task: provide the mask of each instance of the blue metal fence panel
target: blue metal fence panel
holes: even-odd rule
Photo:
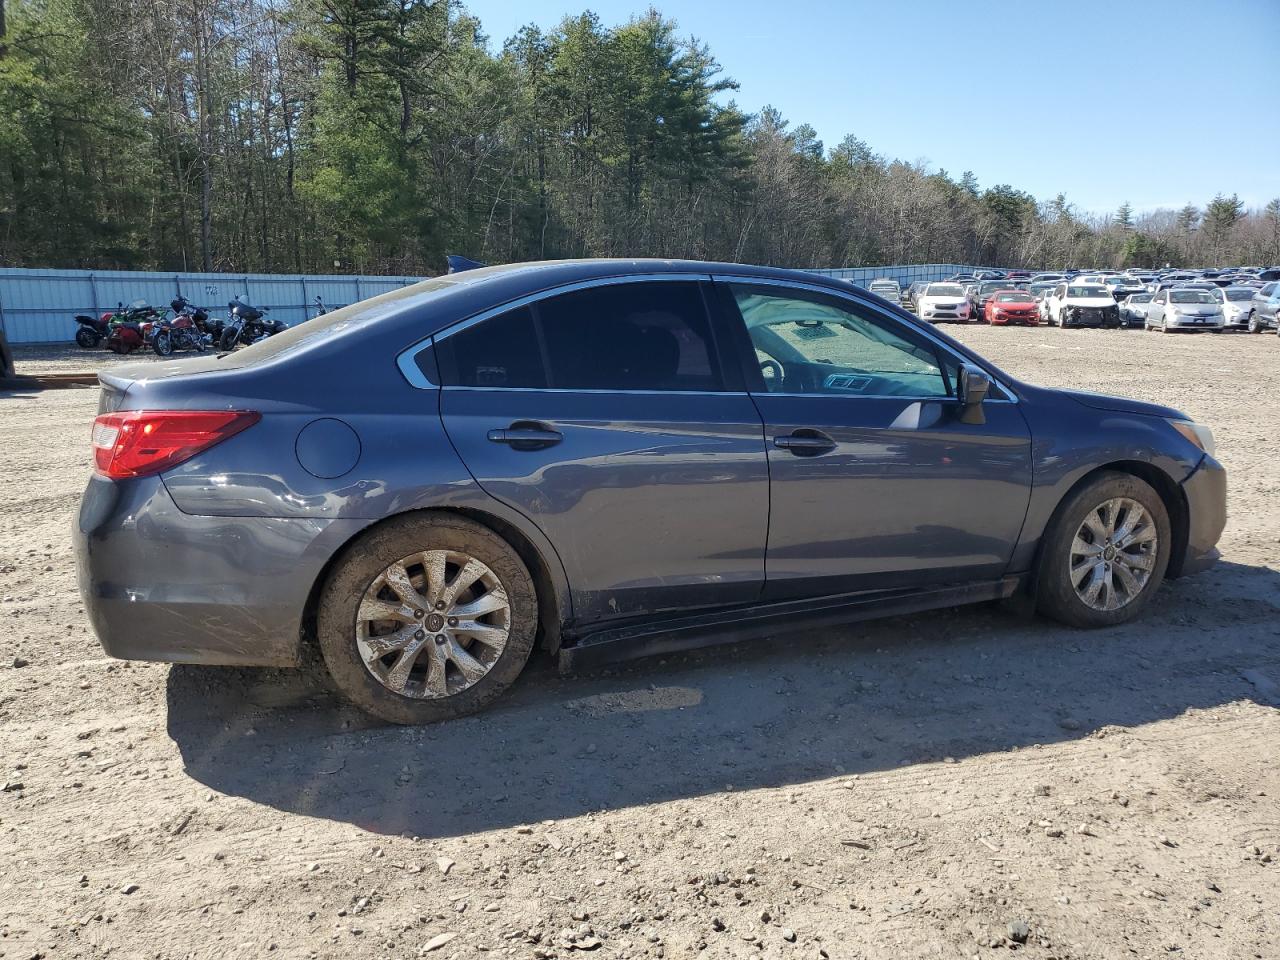
[[[218,316],[225,316],[227,303],[241,293],[255,305],[270,307],[272,317],[291,325],[316,316],[315,297],[319,296],[330,310],[419,281],[420,277],[396,276],[369,277],[344,275],[281,275],[120,271],[94,271],[0,268],[0,325],[11,344],[67,342],[75,336],[75,314],[95,315],[115,308],[119,304],[141,299],[163,307],[180,294]]]
[[[75,314],[95,315],[136,299],[144,299],[157,306],[166,305],[180,293],[217,316],[225,315],[227,302],[242,293],[255,305],[270,307],[272,317],[291,325],[316,316],[315,298],[319,296],[330,310],[416,282],[422,278],[405,276],[287,275],[106,271],[0,268],[0,326],[11,344],[67,342],[75,336]],[[918,280],[939,280],[957,272],[984,269],[964,264],[920,264],[895,266],[816,269],[809,272],[847,279],[863,288],[878,277],[896,278],[902,287]]]

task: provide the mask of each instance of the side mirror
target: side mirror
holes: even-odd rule
[[[962,364],[958,371],[957,393],[961,406],[960,421],[969,424],[982,424],[986,422],[982,406],[989,392],[992,381],[986,372],[973,364]]]

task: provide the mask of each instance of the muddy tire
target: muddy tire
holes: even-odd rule
[[[1131,475],[1110,471],[1101,473],[1069,495],[1057,511],[1043,542],[1037,580],[1037,606],[1042,614],[1072,627],[1093,628],[1117,625],[1135,619],[1151,603],[1164,578],[1172,546],[1171,526],[1166,508],[1158,493],[1146,482]]]
[[[460,717],[481,710],[504,693],[522,671],[535,645],[539,608],[531,576],[516,551],[494,532],[465,518],[441,514],[415,514],[386,521],[352,544],[329,575],[320,598],[317,627],[320,651],[335,685],[356,705],[379,718],[398,724],[423,724]]]

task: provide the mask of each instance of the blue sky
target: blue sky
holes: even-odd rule
[[[792,0],[664,0],[653,5],[679,23],[680,33],[704,41],[741,89],[733,96],[748,113],[772,103],[793,123],[810,123],[829,148],[851,132],[887,156],[927,162],[956,176],[971,168],[983,187],[1006,182],[1046,199],[1061,191],[1082,210],[1109,212],[1127,200],[1138,210],[1206,203],[1216,192],[1236,193],[1252,208],[1280,194],[1280,0],[991,0],[962,3],[955,0]],[[524,23],[551,29],[566,15],[591,8],[607,26],[622,23],[649,5],[643,0],[462,0],[480,20],[495,50]],[[986,142],[991,133],[1005,143]]]

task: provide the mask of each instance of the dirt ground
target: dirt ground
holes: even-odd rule
[[[956,332],[1014,374],[1039,382],[1117,392],[1171,404],[1214,426],[1230,478],[1231,516],[1216,569],[1162,588],[1159,606],[1138,624],[1085,634],[986,605],[729,647],[565,678],[538,660],[499,706],[482,716],[417,730],[381,726],[339,702],[305,674],[121,663],[103,658],[77,597],[68,534],[89,466],[88,433],[97,391],[79,388],[0,397],[0,749],[0,957],[548,957],[989,958],[1021,951],[1034,958],[1274,958],[1280,955],[1280,402],[1279,338],[973,327]],[[63,356],[19,349],[19,372],[71,368]]]

